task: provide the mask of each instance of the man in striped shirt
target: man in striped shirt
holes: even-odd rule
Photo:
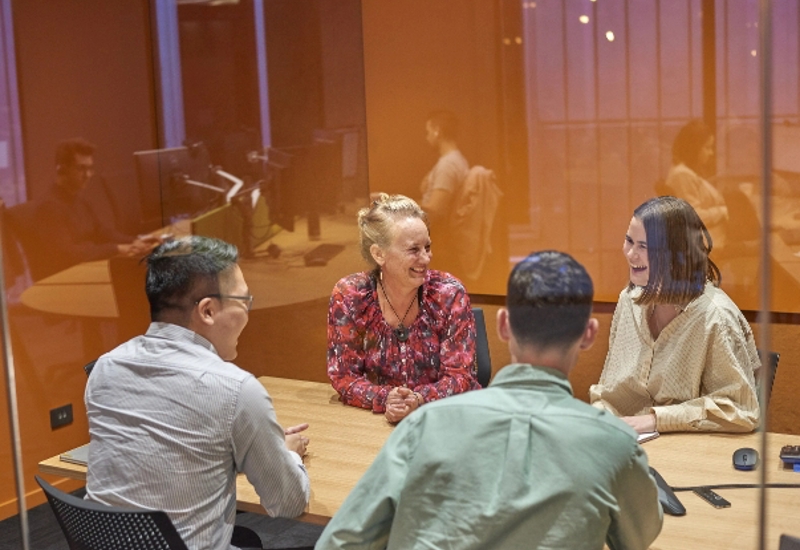
[[[309,479],[301,459],[309,440],[300,433],[306,425],[285,430],[278,424],[270,396],[254,376],[229,362],[236,357],[238,338],[247,323],[252,299],[240,268],[236,247],[218,240],[195,236],[162,244],[149,256],[146,287],[152,321],[149,330],[99,358],[88,382],[85,397],[91,439],[87,475],[87,499],[113,506],[160,509],[167,512],[189,549],[229,549],[234,528],[237,472],[245,472],[269,515],[291,517],[302,514],[310,496]]]

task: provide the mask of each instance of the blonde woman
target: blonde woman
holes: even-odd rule
[[[384,413],[389,421],[397,422],[427,402],[477,388],[475,353],[475,325],[469,298],[461,282],[450,274],[429,269],[432,254],[427,216],[413,200],[404,196],[381,194],[377,200],[359,212],[358,221],[361,234],[361,253],[370,269],[344,277],[334,287],[329,307],[327,370],[329,378],[345,404],[370,409],[377,413]]]

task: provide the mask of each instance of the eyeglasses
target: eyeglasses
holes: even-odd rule
[[[221,299],[229,299],[242,301],[246,304],[248,313],[251,309],[255,298],[251,295],[241,296],[243,295],[235,295],[221,294],[217,293],[215,294],[210,294],[204,297],[211,297]],[[199,303],[200,299],[194,303]]]

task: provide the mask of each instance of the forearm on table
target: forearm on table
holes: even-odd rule
[[[362,376],[347,375],[342,377],[337,378],[331,377],[332,385],[341,397],[342,402],[348,405],[372,410],[375,412],[384,412],[386,399],[391,387],[379,385],[371,382]]]
[[[262,388],[252,388],[253,382],[247,382],[243,387],[232,422],[232,431],[234,454],[237,470],[244,473],[258,494],[263,507],[272,515],[287,517],[294,517],[302,513],[310,497],[310,484],[308,475],[297,454],[286,449],[284,430],[278,423],[271,401]]]
[[[653,412],[656,416],[656,427],[659,432],[692,431],[729,432],[751,432],[757,427],[759,416],[757,404],[755,410],[749,410],[727,397],[707,395],[678,404],[653,407]]]
[[[480,387],[473,375],[464,369],[459,369],[461,372],[452,372],[445,375],[437,381],[433,383],[416,385],[411,389],[420,394],[425,402],[440,399],[448,396],[465,392]]]
[[[596,384],[589,387],[589,401],[592,406],[601,410],[605,410],[616,416],[622,416],[616,408],[608,400],[604,398],[605,388],[602,384]]]

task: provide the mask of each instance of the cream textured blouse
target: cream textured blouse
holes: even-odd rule
[[[760,364],[751,328],[737,307],[721,289],[707,283],[703,294],[694,300],[653,340],[647,321],[648,307],[638,305],[633,301],[641,292],[640,288],[622,291],[613,317],[608,352],[599,383],[590,387],[590,402],[596,407],[606,409],[619,416],[628,416],[655,413],[657,431],[703,431],[748,432],[754,430],[759,422],[760,413],[753,373]]]

